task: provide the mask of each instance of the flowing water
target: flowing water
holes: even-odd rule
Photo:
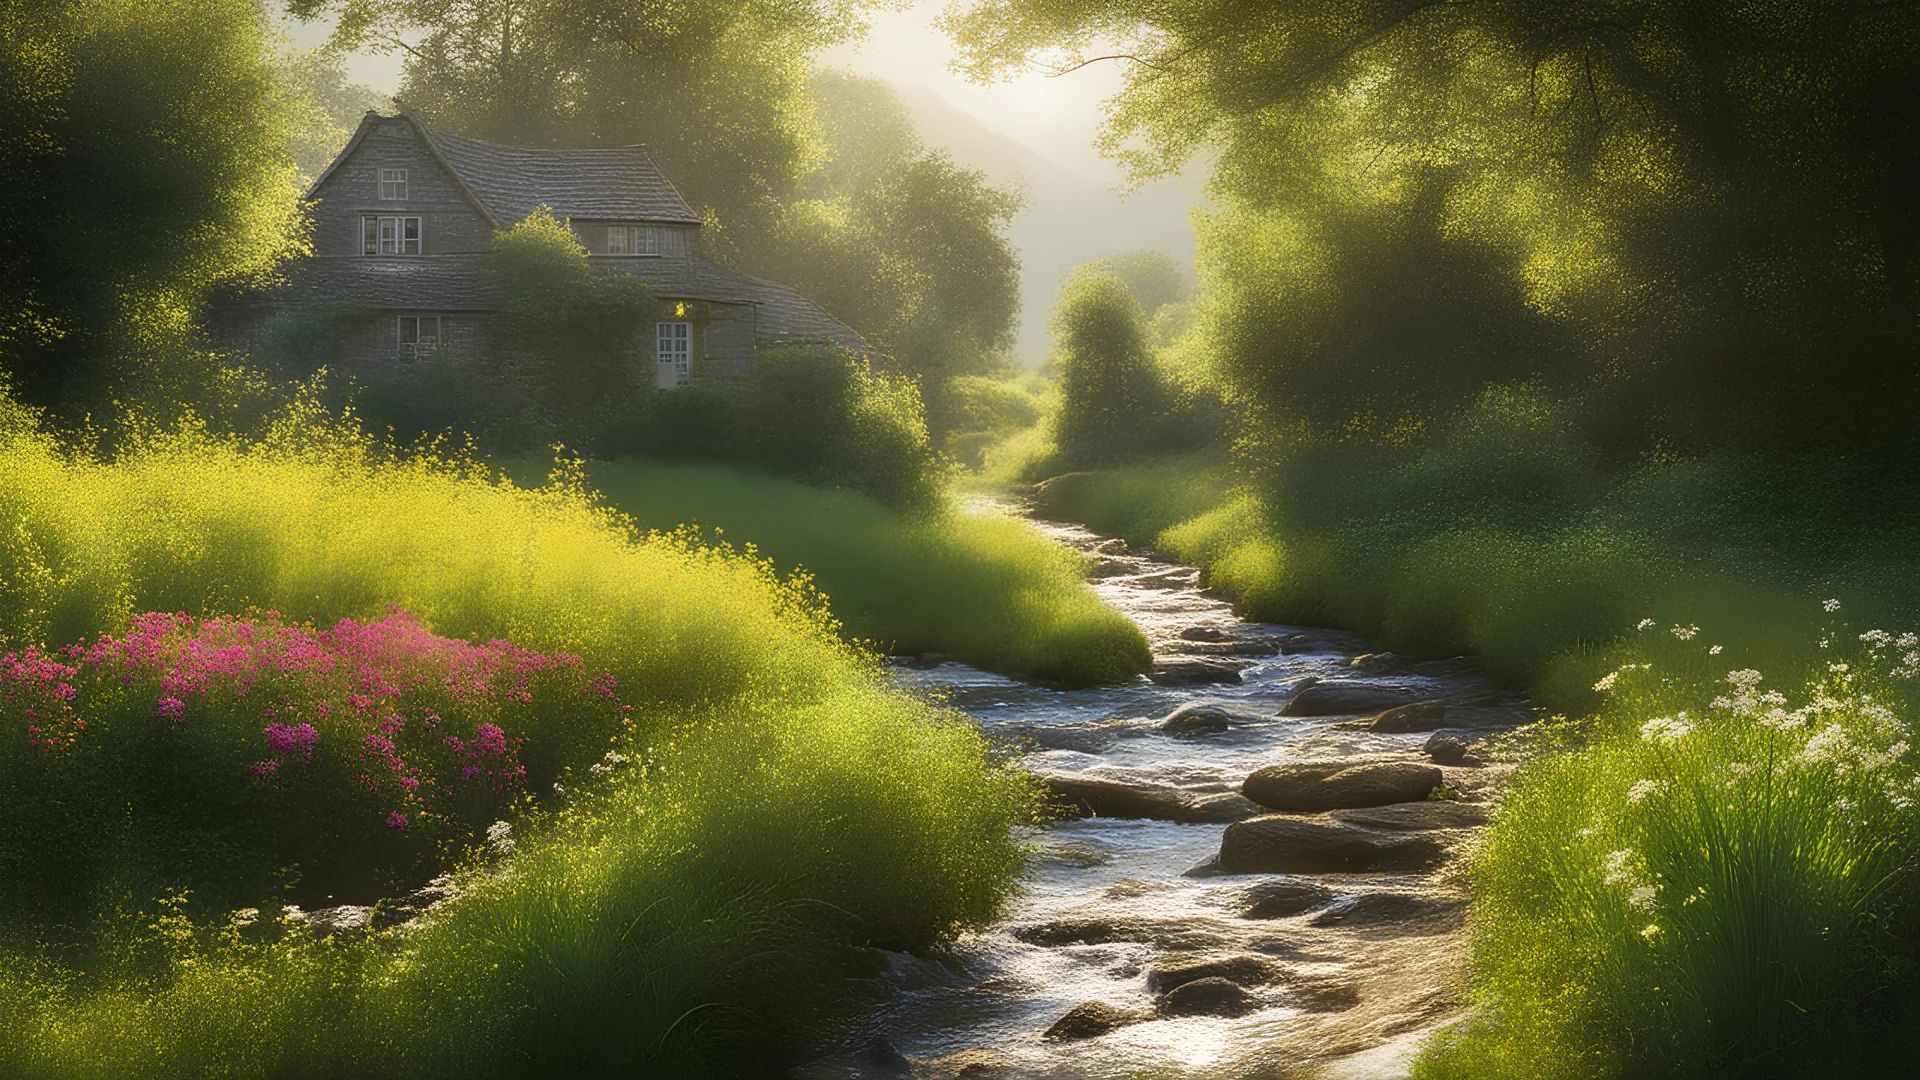
[[[1455,875],[1470,828],[1436,831],[1453,857],[1419,873],[1221,874],[1213,865],[1227,820],[1266,812],[1230,794],[1259,766],[1297,760],[1418,760],[1431,733],[1381,734],[1354,726],[1361,712],[1309,717],[1280,715],[1298,690],[1314,681],[1376,696],[1382,703],[1446,700],[1444,726],[1468,739],[1527,721],[1525,702],[1497,690],[1467,659],[1410,661],[1376,653],[1359,637],[1328,631],[1241,621],[1226,601],[1200,588],[1197,572],[1071,526],[1036,523],[1056,541],[1098,556],[1094,588],[1145,631],[1156,657],[1156,676],[1117,687],[1053,690],[949,662],[899,667],[903,684],[943,693],[1038,772],[1098,778],[1212,809],[1207,823],[1100,816],[1061,821],[1041,833],[1029,888],[1003,924],[965,938],[938,956],[878,955],[873,976],[852,981],[866,1006],[833,1053],[795,1072],[800,1078],[923,1077],[1279,1077],[1310,1067],[1314,1076],[1398,1076],[1421,1036],[1454,1014],[1464,905]],[[1249,992],[1230,1015],[1173,1015],[1161,993],[1197,966],[1225,973]],[[1506,770],[1470,763],[1444,771],[1460,802],[1452,825],[1471,824]],[[1153,721],[1193,702],[1217,702],[1226,730],[1173,736]],[[1089,1002],[1107,1005],[1102,1033],[1073,1039],[1047,1033],[1072,1010]]]

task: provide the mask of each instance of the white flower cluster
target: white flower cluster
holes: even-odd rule
[[[1828,599],[1823,602],[1822,606],[1824,611],[1830,614],[1837,611],[1841,606],[1840,602],[1836,599]]]
[[[630,760],[626,756],[615,751],[608,751],[604,756],[602,762],[589,766],[589,772],[596,777],[606,777],[618,766]]]
[[[1694,729],[1694,724],[1688,720],[1686,711],[1682,711],[1671,717],[1657,717],[1646,722],[1640,728],[1641,737],[1649,741],[1662,742],[1675,741],[1691,733]]]
[[[1603,880],[1606,885],[1625,889],[1627,893],[1627,903],[1632,908],[1643,913],[1651,913],[1654,909],[1658,893],[1657,886],[1646,883],[1637,866],[1634,852],[1629,848],[1608,853],[1602,860]]]
[[[1631,786],[1626,799],[1630,805],[1637,804],[1650,796],[1659,794],[1665,791],[1668,786],[1666,782],[1649,779],[1640,779]]]
[[[1636,630],[1643,631],[1647,630],[1655,625],[1655,620],[1648,618],[1644,618],[1636,624]]]
[[[1896,636],[1876,628],[1858,636],[1871,655],[1878,659],[1884,651],[1891,647],[1901,652],[1900,661],[1893,670],[1895,677],[1912,678],[1920,675],[1920,635],[1909,631]]]
[[[1696,625],[1687,626],[1675,625],[1669,631],[1674,637],[1682,641],[1689,641],[1698,635],[1700,628]]]
[[[511,824],[503,820],[494,822],[487,828],[487,848],[497,855],[508,855],[514,850],[515,842],[511,835]]]

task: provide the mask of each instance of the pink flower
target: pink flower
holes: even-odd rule
[[[410,792],[416,791],[420,784],[419,778],[408,776],[398,778],[398,784],[404,789]]]
[[[156,713],[163,718],[176,722],[183,722],[185,705],[183,701],[173,696],[165,696],[156,700]]]
[[[403,830],[407,828],[409,824],[408,817],[403,813],[397,810],[390,813],[386,822],[388,829]]]
[[[317,742],[317,733],[311,724],[288,725],[276,723],[268,726],[264,730],[269,747],[278,754],[301,753],[310,762],[314,746]]]

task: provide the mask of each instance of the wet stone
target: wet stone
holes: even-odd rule
[[[1149,675],[1150,680],[1156,684],[1169,686],[1217,684],[1237,684],[1242,682],[1241,669],[1238,665],[1195,659],[1172,659],[1156,661]]]
[[[1238,1017],[1260,1009],[1260,1002],[1242,986],[1226,978],[1216,976],[1201,978],[1179,985],[1161,997],[1157,1003],[1159,1014],[1169,1017],[1196,1016]]]
[[[1288,985],[1286,996],[1290,1003],[1307,1012],[1321,1013],[1342,1012],[1353,1008],[1360,1003],[1360,995],[1357,987],[1351,983],[1335,980],[1316,979],[1295,981]]]
[[[1248,799],[1275,810],[1295,812],[1317,812],[1336,809],[1372,807],[1424,799],[1444,781],[1443,773],[1432,765],[1404,761],[1366,762],[1337,761],[1333,762],[1298,762],[1259,768],[1245,780],[1240,791]]]
[[[1250,953],[1233,956],[1196,958],[1166,957],[1157,962],[1148,976],[1148,988],[1155,993],[1165,994],[1184,984],[1207,978],[1221,978],[1247,988],[1269,985],[1277,981],[1282,973],[1281,966],[1271,958]]]
[[[1429,700],[1395,707],[1384,711],[1373,718],[1365,725],[1368,730],[1381,733],[1408,733],[1432,731],[1443,725],[1448,704],[1442,700]]]
[[[1182,640],[1192,642],[1219,643],[1229,642],[1233,640],[1232,635],[1217,627],[1189,627],[1181,631],[1178,636]]]
[[[997,733],[1012,739],[1029,741],[1035,746],[1047,750],[1066,750],[1089,754],[1098,754],[1112,747],[1119,734],[1111,725],[1085,724],[1061,725],[1010,725],[997,729]]]
[[[1487,823],[1489,815],[1483,806],[1451,800],[1429,800],[1376,807],[1340,810],[1328,815],[1333,819],[1349,824],[1389,831],[1449,830],[1476,828]]]
[[[1323,682],[1305,687],[1291,699],[1282,711],[1282,715],[1296,717],[1338,716],[1375,714],[1416,701],[1419,695],[1412,690],[1392,686],[1355,682]]]
[[[1225,731],[1231,726],[1231,718],[1225,709],[1217,705],[1201,702],[1183,706],[1159,721],[1158,728],[1167,734],[1187,736],[1217,733]]]
[[[1330,890],[1312,882],[1289,881],[1275,881],[1256,884],[1245,891],[1240,907],[1241,917],[1249,919],[1269,919],[1291,917],[1326,906],[1334,901],[1336,895]]]
[[[1228,873],[1309,873],[1425,870],[1445,860],[1446,849],[1438,840],[1426,835],[1384,833],[1328,819],[1310,819],[1287,816],[1268,816],[1229,824],[1223,836],[1219,866]]]
[[[1046,786],[1049,803],[1066,815],[1129,819],[1145,819],[1195,823],[1233,821],[1259,813],[1260,809],[1229,793],[1197,797],[1172,788],[1149,786],[1071,772],[1042,771],[1034,773]]]
[[[1363,929],[1398,927],[1414,932],[1431,934],[1445,933],[1457,928],[1464,919],[1466,901],[1457,897],[1441,897],[1392,892],[1375,892],[1363,894],[1341,902],[1320,913],[1309,921],[1312,926]]]
[[[1445,732],[1435,732],[1424,745],[1423,751],[1435,764],[1453,766],[1465,764],[1470,754],[1467,740],[1458,735]]]
[[[1045,1031],[1042,1038],[1055,1041],[1077,1041],[1101,1036],[1121,1027],[1148,1019],[1145,1014],[1105,1002],[1089,1001],[1075,1006]]]

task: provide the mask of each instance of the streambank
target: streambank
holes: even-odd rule
[[[949,662],[897,668],[902,685],[947,697],[1047,782],[1064,818],[1035,836],[1029,890],[1005,921],[932,957],[874,952],[871,975],[849,981],[863,1008],[840,1026],[827,1053],[794,1074],[807,1080],[865,1077],[1215,1077],[1284,1075],[1311,1067],[1326,1075],[1395,1076],[1424,1033],[1454,1017],[1467,902],[1458,871],[1509,772],[1476,756],[1481,741],[1532,719],[1526,701],[1498,687],[1468,658],[1413,658],[1381,653],[1353,634],[1240,620],[1227,600],[1200,587],[1198,571],[1075,526],[1039,523],[1054,541],[1097,557],[1092,576],[1099,595],[1142,629],[1154,652],[1153,673],[1118,686],[1055,690]]]

